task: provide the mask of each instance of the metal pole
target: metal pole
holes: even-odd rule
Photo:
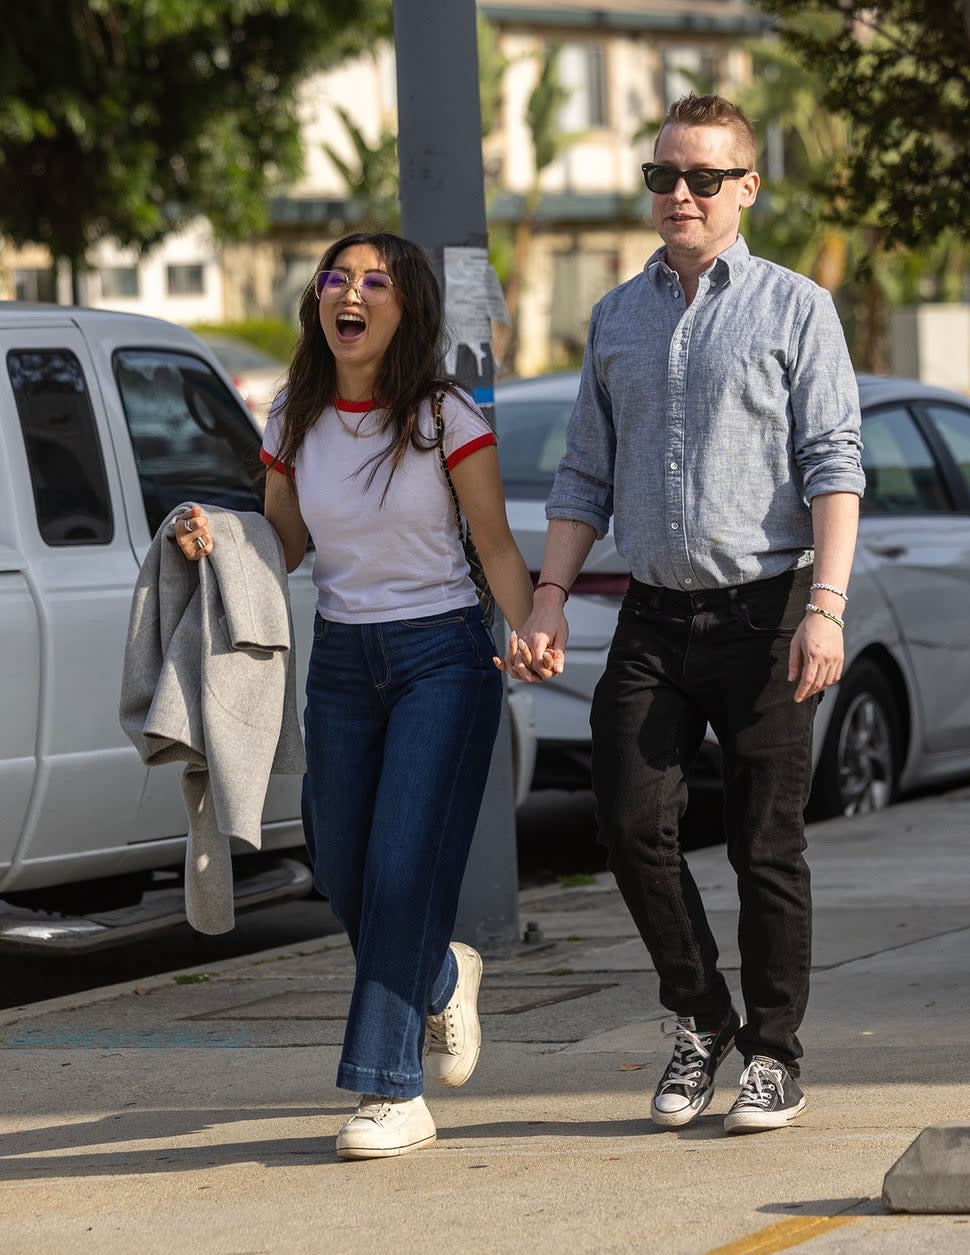
[[[402,233],[425,248],[444,292],[446,322],[452,346],[448,362],[452,374],[468,389],[494,426],[494,377],[489,318],[490,298],[482,155],[475,2],[471,0],[393,0],[396,55]],[[492,759],[491,771],[462,891],[456,935],[488,953],[508,951],[519,941],[518,885],[509,726],[506,705]]]

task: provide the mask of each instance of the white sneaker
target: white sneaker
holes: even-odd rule
[[[449,947],[456,960],[458,975],[455,990],[449,1002],[441,1012],[427,1017],[426,1026],[424,1070],[427,1076],[440,1084],[451,1087],[461,1086],[470,1078],[477,1064],[481,1045],[481,1033],[477,1007],[478,994],[483,968],[482,958],[474,949],[463,943],[453,941]]]
[[[436,1126],[422,1096],[409,1099],[368,1095],[361,1095],[355,1115],[339,1131],[336,1141],[337,1155],[344,1159],[364,1159],[398,1156],[432,1143],[436,1140]]]

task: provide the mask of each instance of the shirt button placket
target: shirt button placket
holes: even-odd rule
[[[690,567],[686,533],[680,522],[684,515],[685,495],[683,475],[683,456],[686,428],[687,349],[692,319],[689,309],[679,322],[672,337],[669,357],[670,425],[668,432],[668,467],[666,500],[671,559],[674,575],[682,582],[689,577]]]

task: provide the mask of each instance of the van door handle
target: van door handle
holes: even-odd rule
[[[902,545],[887,544],[881,545],[868,543],[867,547],[873,554],[892,559],[900,558],[908,552],[907,547]]]

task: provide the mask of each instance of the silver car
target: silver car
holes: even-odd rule
[[[252,414],[260,429],[264,428],[272,402],[285,382],[287,371],[286,363],[245,342],[226,336],[204,333],[200,337],[232,379],[232,383]]]
[[[908,380],[859,375],[867,483],[847,613],[845,673],[839,686],[826,694],[816,718],[814,777],[809,816],[818,818],[867,812],[887,806],[900,792],[970,775],[970,471],[970,404],[966,397]],[[534,787],[587,785],[590,742],[588,715],[594,686],[604,667],[628,573],[610,535],[595,544],[569,599],[570,641],[565,675],[535,689],[538,750]],[[573,372],[501,384],[496,390],[496,418],[503,475],[513,531],[532,572],[540,570],[546,525],[543,506],[563,450],[565,429],[578,391],[579,374]],[[716,764],[716,742],[711,732],[697,770]]]

